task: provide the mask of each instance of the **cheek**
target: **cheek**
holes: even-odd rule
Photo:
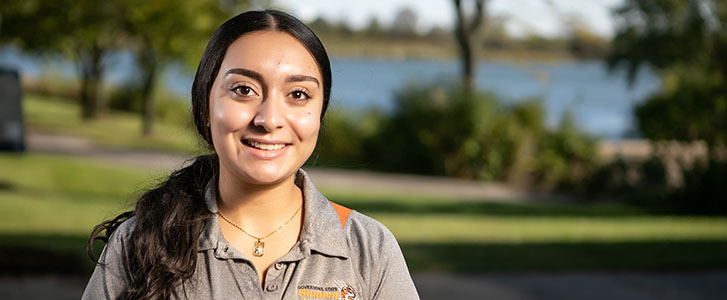
[[[305,112],[293,115],[292,124],[295,124],[295,130],[298,134],[301,139],[311,139],[315,141],[317,137],[320,127],[320,115],[311,111],[305,111]]]
[[[210,118],[211,118],[210,122],[214,131],[219,131],[226,132],[248,126],[253,114],[241,104],[233,101],[217,101],[211,105]]]

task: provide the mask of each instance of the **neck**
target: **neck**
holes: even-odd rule
[[[280,182],[269,185],[261,185],[247,184],[227,172],[220,170],[220,175],[218,181],[217,201],[218,209],[224,216],[246,229],[259,233],[266,232],[269,228],[278,226],[292,215],[302,204],[302,192],[295,184],[295,175]]]

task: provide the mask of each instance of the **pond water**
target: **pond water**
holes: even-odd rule
[[[660,88],[660,80],[645,68],[639,71],[632,87],[627,84],[625,72],[618,70],[611,73],[601,61],[581,61],[583,62],[529,63],[481,62],[477,66],[476,88],[493,92],[505,105],[528,99],[537,98],[543,100],[549,126],[556,126],[566,109],[571,112],[582,129],[600,138],[617,139],[634,133],[632,110],[635,104]],[[394,93],[408,83],[417,82],[426,84],[438,80],[455,80],[459,74],[459,64],[455,61],[408,60],[332,59],[333,78],[332,105],[346,109],[363,109],[369,107],[392,108]]]

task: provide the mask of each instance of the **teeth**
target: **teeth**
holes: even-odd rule
[[[267,144],[249,140],[245,142],[252,147],[264,150],[278,150],[283,148],[287,145],[283,144]]]

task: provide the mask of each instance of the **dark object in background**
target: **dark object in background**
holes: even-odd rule
[[[18,72],[14,70],[0,67],[0,151],[16,151],[21,152],[25,150],[23,120],[21,102],[21,90]]]

